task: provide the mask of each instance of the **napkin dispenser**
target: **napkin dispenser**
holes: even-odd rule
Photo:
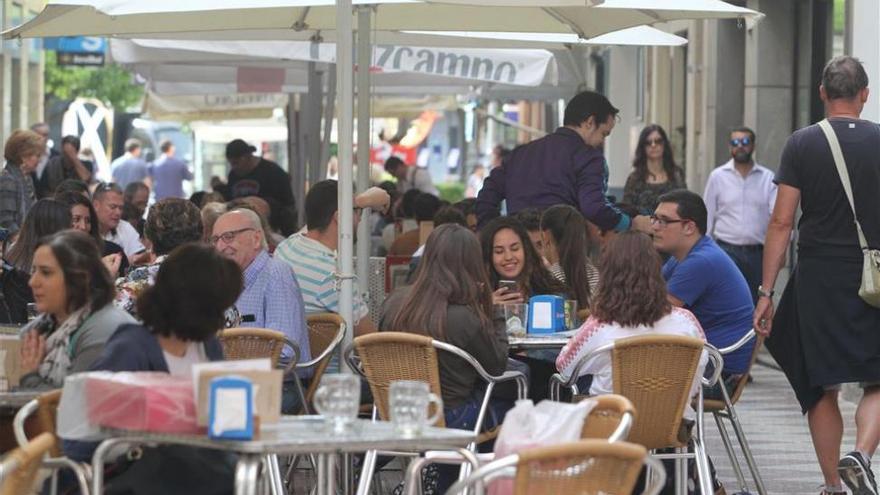
[[[531,334],[547,334],[566,330],[565,323],[565,301],[562,297],[551,295],[540,295],[531,297],[529,301],[528,324],[527,332]]]
[[[247,378],[235,376],[225,376],[215,378],[210,382],[209,397],[209,418],[208,433],[209,437],[217,439],[242,440],[251,440],[254,435],[253,410],[253,383]]]

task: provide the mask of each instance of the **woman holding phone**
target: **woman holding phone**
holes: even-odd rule
[[[480,237],[484,262],[488,268],[492,290],[492,304],[527,303],[530,296],[551,294],[568,297],[570,291],[567,286],[555,278],[546,268],[531,242],[525,227],[513,217],[498,217],[488,224],[480,231]]]

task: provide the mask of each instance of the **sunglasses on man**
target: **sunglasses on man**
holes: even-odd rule
[[[752,139],[748,137],[744,137],[742,138],[735,138],[730,140],[731,147],[738,147],[742,146],[744,147],[748,146],[752,144]]]

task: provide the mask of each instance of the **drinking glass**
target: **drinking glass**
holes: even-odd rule
[[[507,304],[503,306],[506,329],[508,336],[513,337],[524,337],[527,332],[526,327],[528,320],[528,304]]]
[[[443,405],[441,399],[431,392],[427,383],[419,381],[400,380],[392,382],[389,390],[390,418],[398,432],[409,437],[417,435],[424,427],[435,424],[443,413]],[[435,406],[433,416],[428,417],[428,408],[432,402]]]
[[[331,425],[333,433],[343,433],[357,418],[360,400],[360,380],[357,376],[350,374],[332,374],[323,376],[319,387],[315,394],[314,403],[316,409],[326,420]]]
[[[567,330],[572,330],[578,328],[579,324],[577,313],[578,313],[578,304],[577,300],[566,300],[564,306],[564,312],[565,326]]]

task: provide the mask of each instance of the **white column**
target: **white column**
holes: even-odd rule
[[[372,60],[370,32],[371,14],[370,7],[361,5],[358,9],[357,82],[357,131],[358,135],[357,160],[358,165],[357,182],[357,191],[362,192],[370,187],[370,121],[370,68]],[[363,297],[368,295],[369,289],[369,263],[371,234],[370,230],[369,211],[364,211],[357,233],[357,260],[358,289]]]
[[[850,38],[851,54],[861,60],[868,74],[870,93],[862,114],[862,118],[876,122],[880,121],[880,28],[880,3],[876,0],[850,0],[851,8],[851,31],[846,35]]]
[[[353,255],[353,118],[354,111],[353,70],[352,50],[353,46],[352,0],[336,0],[337,51],[336,62],[339,107],[338,130],[338,159],[339,163],[338,202],[339,233],[338,256],[338,270],[340,281],[340,293],[339,306],[340,314],[347,323],[348,331],[343,342],[342,350],[352,341],[354,325],[353,316],[353,296],[354,292]],[[347,366],[341,366],[342,370],[347,370]]]

